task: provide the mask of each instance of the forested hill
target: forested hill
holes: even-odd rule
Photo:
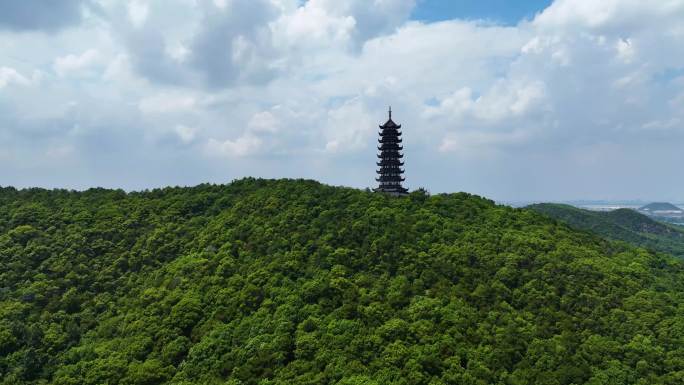
[[[576,231],[529,210],[494,205],[491,201],[463,193],[428,197],[419,191],[401,199],[347,188],[328,187],[312,181],[244,179],[225,186],[206,185],[135,193],[98,189],[83,192],[0,189],[0,383],[9,384],[414,384],[681,384],[684,379],[684,270],[680,261]]]
[[[630,209],[620,209],[604,212],[586,210],[563,204],[545,203],[527,206],[531,209],[559,220],[575,228],[592,232],[609,239],[623,241],[646,248],[675,255],[679,257],[684,257],[684,231],[680,228],[653,220],[647,216]]]
[[[664,202],[655,202],[646,205],[640,208],[639,209],[639,210],[648,211],[681,211],[681,208],[678,207],[670,203]]]

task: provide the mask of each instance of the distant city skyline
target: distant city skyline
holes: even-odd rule
[[[502,202],[596,200],[684,201],[684,1],[632,0],[481,1],[393,0],[76,0],[50,1],[29,0],[0,3],[0,186],[86,189],[97,186],[135,190],[165,186],[225,182],[244,177],[315,179],[327,184],[375,188],[377,126],[385,122],[388,104],[402,126],[407,188],[424,187],[433,193],[465,191]]]

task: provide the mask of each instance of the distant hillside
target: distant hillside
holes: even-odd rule
[[[514,385],[681,384],[684,374],[684,262],[576,230],[530,210],[498,206],[489,200],[464,193],[429,196],[421,191],[400,198],[348,188],[326,186],[313,181],[244,179],[227,185],[207,185],[129,193],[119,190],[95,189],[84,191],[0,188],[0,385],[200,384],[221,385],[398,385],[499,384]]]
[[[650,212],[661,211],[682,211],[682,209],[670,203],[664,202],[654,202],[656,203],[651,203],[642,207],[639,208],[640,211],[646,211]]]
[[[605,212],[591,211],[577,208],[573,206],[562,204],[543,203],[528,206],[528,208],[566,223],[577,229],[589,231],[609,239],[623,241],[657,251],[669,253],[684,258],[684,230],[654,220],[636,211],[629,209],[619,209]]]

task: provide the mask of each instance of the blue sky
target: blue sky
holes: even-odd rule
[[[516,24],[523,19],[531,19],[536,13],[540,12],[551,4],[551,0],[430,0],[418,0],[417,4],[411,15],[412,19],[424,21],[441,21],[453,19],[483,19],[505,24],[512,25]]]
[[[465,191],[504,201],[595,199],[632,199],[684,201],[684,150],[684,0],[433,1],[425,0],[27,0],[0,2],[0,185],[81,188],[100,186],[130,190],[172,185],[225,182],[246,176],[312,178],[329,184],[374,188],[377,126],[385,121],[387,105],[392,105],[394,120],[403,125],[407,186],[438,192]]]

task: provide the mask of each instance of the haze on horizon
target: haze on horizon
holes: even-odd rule
[[[440,192],[466,191],[501,201],[529,201],[586,199],[684,201],[684,0],[611,0],[501,1],[375,0],[372,7],[364,0],[25,0],[0,3],[0,186],[85,188],[95,186],[130,189],[226,182],[243,176],[310,178],[329,184],[374,187],[377,126],[386,120],[387,106],[392,105],[394,121],[403,125],[407,187]]]

